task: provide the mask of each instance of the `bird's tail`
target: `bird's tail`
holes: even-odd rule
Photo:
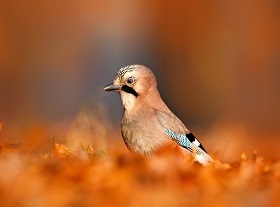
[[[189,147],[189,148],[193,149],[191,150],[194,155],[196,161],[197,161],[203,165],[204,166],[208,165],[209,163],[214,162],[214,161],[209,154],[198,146],[193,143],[191,143]]]

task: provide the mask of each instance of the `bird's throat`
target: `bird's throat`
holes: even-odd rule
[[[130,113],[134,111],[135,107],[135,103],[137,99],[133,94],[122,91],[120,91],[120,94],[123,107],[124,108],[126,112],[130,112]]]

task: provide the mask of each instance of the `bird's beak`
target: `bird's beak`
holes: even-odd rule
[[[108,85],[103,89],[106,91],[111,91],[120,90],[121,89],[121,85],[117,85],[117,86],[112,83]]]

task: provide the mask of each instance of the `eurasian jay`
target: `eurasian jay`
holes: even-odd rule
[[[175,142],[180,146],[179,148],[185,151],[187,150],[194,154],[195,159],[201,164],[206,165],[214,160],[209,156],[204,148],[198,140],[185,126],[180,119],[175,116],[166,105],[162,99],[157,88],[157,81],[152,71],[148,68],[142,65],[130,65],[120,69],[115,76],[114,81],[103,89],[106,91],[118,91],[120,94],[121,100],[124,110],[121,122],[121,131],[123,139],[129,150],[141,155],[148,156],[155,152],[163,146],[171,142]]]

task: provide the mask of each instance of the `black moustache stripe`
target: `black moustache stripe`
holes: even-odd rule
[[[123,85],[121,88],[122,91],[132,94],[136,97],[139,95],[133,88],[126,85]]]

